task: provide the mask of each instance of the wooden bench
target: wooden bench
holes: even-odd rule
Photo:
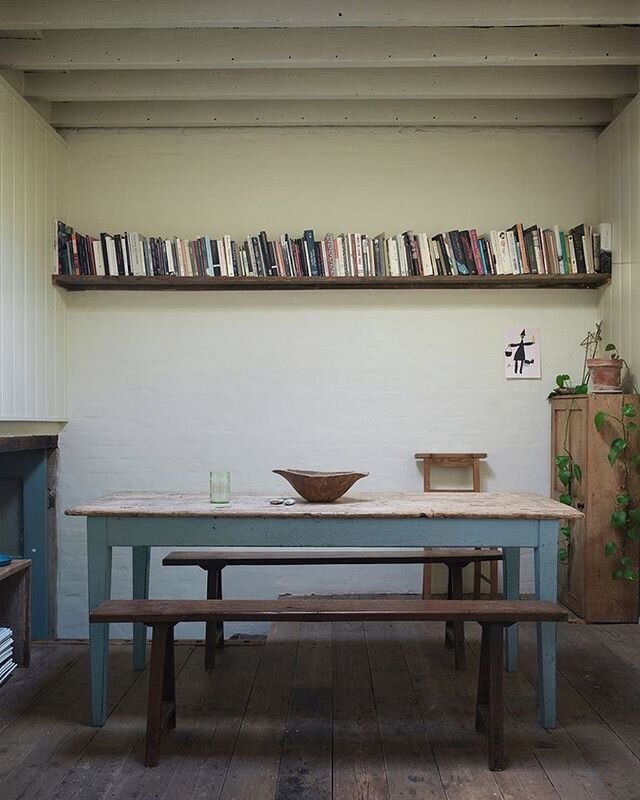
[[[487,561],[499,561],[503,558],[499,550],[484,551],[468,548],[448,549],[397,549],[393,550],[375,549],[360,551],[327,549],[321,552],[297,551],[267,551],[256,549],[241,550],[179,551],[172,552],[163,559],[163,566],[197,566],[206,571],[207,575],[206,599],[222,599],[222,571],[226,566],[268,565],[272,566],[293,565],[380,564],[446,564],[449,574],[447,597],[451,599],[463,599],[463,570],[468,564]],[[455,669],[465,670],[465,652],[464,621],[447,622],[445,629],[445,646],[454,648]],[[223,646],[223,624],[220,620],[207,622],[205,633],[205,669],[212,669],[215,665],[215,649]]]
[[[476,621],[482,625],[482,633],[475,720],[476,730],[486,732],[488,737],[488,763],[491,770],[502,770],[504,761],[503,722],[503,653],[504,627],[521,621],[554,622],[567,620],[567,614],[563,608],[553,603],[541,601],[406,600],[387,598],[383,600],[337,599],[317,598],[267,600],[107,600],[90,613],[90,623],[141,622],[153,629],[150,667],[145,754],[145,766],[155,766],[158,762],[158,750],[163,731],[176,726],[175,670],[174,663],[174,626],[181,622],[258,621],[334,622],[357,621],[388,621],[455,622]]]

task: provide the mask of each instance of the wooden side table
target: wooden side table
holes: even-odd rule
[[[477,492],[481,491],[480,480],[480,461],[487,458],[487,453],[416,453],[415,458],[423,462],[423,491],[428,492],[435,492],[452,491],[448,489],[432,489],[431,472],[432,467],[449,468],[469,467],[472,471],[472,487],[465,489],[456,489],[456,491]],[[480,594],[481,582],[486,580],[490,585],[490,595],[492,599],[498,597],[498,566],[497,561],[491,559],[489,579],[482,572],[482,561],[474,562],[474,583],[473,587],[474,597],[478,598]],[[432,564],[425,564],[423,568],[423,597],[428,598],[431,593]]]
[[[29,667],[30,655],[31,627],[31,560],[21,559],[15,559],[9,564],[0,568],[0,627],[8,627],[12,629],[14,642],[13,651],[13,657],[19,667]]]

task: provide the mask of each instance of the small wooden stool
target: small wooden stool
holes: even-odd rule
[[[472,467],[472,488],[455,490],[457,491],[480,492],[480,461],[487,458],[487,453],[416,453],[415,458],[423,461],[423,488],[424,492],[452,491],[448,489],[433,489],[431,485],[431,467],[437,467],[451,468]],[[490,574],[488,578],[482,573],[482,562],[475,562],[474,567],[474,598],[479,599],[482,581],[489,582],[491,599],[496,599],[498,595],[498,568],[497,561],[490,560]],[[431,593],[431,564],[425,564],[423,574],[423,597],[428,598]]]

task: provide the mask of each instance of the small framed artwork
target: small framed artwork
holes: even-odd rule
[[[517,328],[509,329],[505,331],[504,346],[504,355],[505,375],[506,379],[541,379],[541,340],[539,328]]]

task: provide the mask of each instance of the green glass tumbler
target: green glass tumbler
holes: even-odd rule
[[[231,479],[229,470],[215,470],[209,472],[209,498],[211,504],[220,505],[230,504],[230,497]]]

